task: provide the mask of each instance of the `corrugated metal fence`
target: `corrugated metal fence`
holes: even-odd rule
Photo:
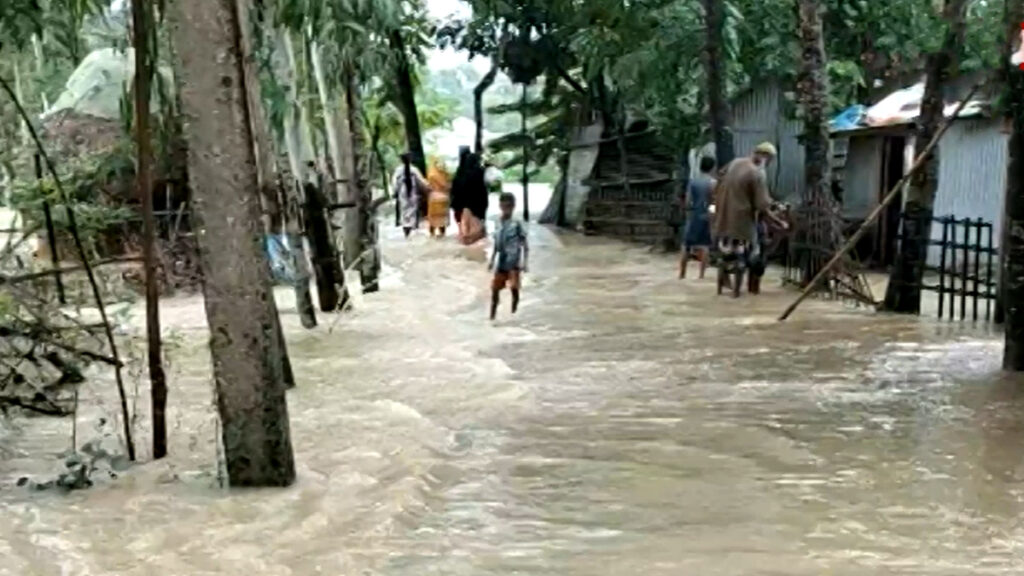
[[[767,85],[752,89],[739,96],[733,103],[733,123],[735,152],[739,156],[748,154],[759,144],[766,141],[774,143],[779,151],[779,156],[769,169],[768,175],[773,196],[782,201],[795,202],[801,198],[804,190],[804,151],[798,139],[803,129],[802,122],[788,119],[784,109],[784,96],[776,85]]]

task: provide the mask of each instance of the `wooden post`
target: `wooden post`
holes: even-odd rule
[[[943,226],[941,250],[940,253],[940,262],[938,272],[939,276],[938,283],[938,318],[941,319],[944,313],[945,307],[946,273],[947,255],[949,236],[949,218],[944,217],[941,221]]]
[[[337,288],[336,278],[338,263],[331,242],[331,232],[326,212],[326,205],[322,193],[315,184],[307,183],[302,186],[304,192],[303,213],[311,248],[315,279],[321,311],[330,312],[337,310],[341,302],[341,296]]]
[[[993,297],[998,295],[998,288],[996,288],[996,295],[993,294],[993,288],[995,285],[993,277],[994,246],[993,244],[994,236],[992,224],[986,224],[988,245],[987,256],[986,291],[986,321],[992,320],[992,305]]]
[[[955,217],[950,216],[950,225],[951,229],[950,233],[951,243],[949,248],[951,259],[950,288],[950,301],[949,320],[952,321],[956,318],[956,299],[957,293],[956,289],[957,277],[957,264],[958,260],[956,227],[957,223]]]
[[[975,223],[974,267],[973,310],[973,321],[977,322],[979,318],[979,309],[980,287],[981,264],[982,238],[982,232],[983,222],[981,218],[978,218]]]
[[[962,248],[963,252],[963,267],[961,275],[961,285],[960,320],[964,321],[966,317],[967,296],[968,290],[969,275],[970,257],[969,253],[970,243],[970,219],[966,217],[963,221],[964,229],[964,239]]]

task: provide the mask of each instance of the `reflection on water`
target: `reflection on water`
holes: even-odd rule
[[[184,344],[174,357],[172,459],[138,468],[123,478],[68,497],[29,493],[12,485],[20,474],[45,472],[66,444],[67,423],[25,419],[0,442],[0,574],[476,575],[707,575],[1024,574],[1024,534],[1020,522],[1024,484],[1024,385],[998,372],[999,343],[988,333],[915,319],[877,317],[832,303],[810,302],[786,325],[772,320],[793,295],[774,289],[756,299],[718,299],[710,282],[676,281],[672,261],[634,247],[534,228],[533,273],[527,276],[521,315],[490,325],[485,319],[487,278],[480,250],[419,237],[404,243],[388,230],[386,287],[350,314],[309,333],[300,329],[289,302],[284,302],[291,354],[301,384],[289,397],[300,480],[292,490],[223,492],[214,487],[215,434],[200,304],[194,300],[168,301],[164,317],[184,331]],[[97,385],[88,395],[94,413],[114,406]]]

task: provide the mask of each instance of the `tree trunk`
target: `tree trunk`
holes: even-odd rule
[[[156,223],[153,210],[152,162],[153,156],[150,122],[150,104],[153,64],[150,44],[152,24],[150,0],[133,0],[132,5],[132,34],[135,63],[134,94],[136,161],[136,192],[142,204],[143,228],[142,246],[145,278],[148,369],[151,385],[151,404],[153,423],[153,459],[161,459],[167,455],[166,405],[168,392],[166,378],[162,363],[157,258],[155,246],[156,236]]]
[[[330,93],[321,61],[321,49],[318,43],[309,35],[307,39],[313,75],[321,105],[322,117],[328,152],[334,169],[328,172],[329,176],[336,181],[330,192],[335,192],[334,189],[340,181],[345,179],[342,164],[342,157],[341,146],[338,131],[338,122]],[[338,194],[325,191],[329,198],[335,198]]]
[[[340,94],[337,103],[337,120],[340,130],[342,152],[341,163],[346,182],[344,193],[339,195],[337,201],[357,204],[356,208],[348,208],[335,213],[343,231],[343,262],[346,270],[350,269],[356,262],[362,250],[358,208],[359,197],[352,118],[350,107],[350,87],[349,76],[354,72],[347,66],[343,71],[340,86]]]
[[[999,279],[1003,289],[1005,344],[1003,365],[1006,370],[1018,372],[1024,371],[1024,71],[1019,68],[1020,62],[1011,63],[1008,57],[1004,60],[1005,72],[1004,100],[1008,122],[1012,122],[1012,130],[1009,142],[1009,158],[1001,250],[1003,265]],[[1024,33],[1020,27],[1024,13],[1024,0],[1007,0],[1007,30],[1010,45],[1019,47],[1019,40]],[[1007,52],[1007,57],[1012,51],[1011,47]]]
[[[243,71],[248,115],[253,142],[253,151],[257,167],[258,193],[263,219],[264,235],[282,234],[283,215],[276,190],[277,180],[274,173],[276,163],[268,123],[264,112],[262,94],[253,47],[253,33],[260,31],[253,28],[250,6],[246,0],[236,0],[239,20],[240,39],[243,61]],[[290,389],[296,385],[287,350],[287,345],[276,306],[271,293],[267,313],[274,325],[273,342],[275,369],[282,382]]]
[[[259,181],[259,194],[264,220],[265,231],[269,234],[281,234],[283,224],[283,208],[279,201],[277,191],[277,180],[275,176],[276,158],[273,141],[264,108],[264,102],[258,72],[258,66],[253,50],[253,34],[260,34],[265,20],[258,14],[256,26],[245,16],[249,13],[240,6],[239,11],[241,18],[242,44],[244,51],[244,67],[247,97],[254,141]]]
[[[351,71],[347,76],[347,108],[352,141],[351,151],[353,171],[353,189],[358,203],[356,223],[359,241],[358,266],[364,293],[373,293],[379,291],[379,278],[381,263],[379,249],[376,217],[373,208],[373,196],[370,184],[369,159],[367,152],[366,131],[362,114],[357,71]]]
[[[397,87],[398,107],[403,117],[408,150],[412,157],[412,162],[422,174],[426,174],[426,160],[416,102],[411,66],[403,37],[400,30],[395,29],[390,34],[391,48],[396,59],[395,79]]]
[[[522,152],[523,156],[523,162],[521,180],[523,199],[522,212],[524,221],[529,223],[529,176],[530,154],[530,146],[528,128],[528,85],[523,83],[521,97],[521,132],[524,144]],[[628,175],[624,172],[622,177],[626,183],[628,195]],[[626,156],[622,155],[623,162]]]
[[[706,33],[705,44],[702,56],[707,86],[707,99],[709,107],[710,124],[716,148],[716,158],[719,166],[723,167],[733,160],[735,156],[732,132],[729,125],[729,105],[726,92],[727,62],[722,45],[724,37],[725,21],[724,0],[701,0],[704,8]]]
[[[907,314],[919,314],[921,301],[921,287],[931,235],[931,222],[938,183],[939,158],[942,145],[939,145],[920,171],[911,178],[905,204],[900,247],[891,273],[884,306],[888,311]],[[946,0],[943,11],[943,18],[948,27],[940,51],[928,55],[926,63],[927,76],[916,137],[917,142],[926,143],[932,140],[944,117],[943,89],[946,82],[957,71],[956,54],[963,42],[965,27],[965,8],[969,0]]]
[[[826,262],[822,255],[840,248],[832,245],[832,224],[837,214],[831,192],[831,163],[828,109],[828,96],[829,92],[826,57],[822,27],[822,7],[819,0],[799,0],[797,8],[799,28],[802,50],[802,65],[797,85],[797,89],[804,114],[805,136],[805,170],[806,188],[804,202],[808,215],[807,226],[799,232],[804,236],[805,244],[810,246],[803,263],[803,279],[805,284],[811,281]]]
[[[474,118],[476,126],[475,137],[475,153],[479,155],[483,154],[484,148],[483,136],[485,129],[483,103],[483,97],[486,91],[494,84],[499,70],[497,62],[494,62],[490,70],[481,80],[473,90],[474,102]]]
[[[308,108],[303,103],[299,86],[304,77],[300,73],[291,36],[287,30],[283,29],[279,31],[278,49],[276,70],[290,88],[289,110],[285,117],[285,138],[289,153],[289,160],[297,180],[302,206],[301,214],[304,222],[313,260],[313,273],[318,289],[318,297],[322,311],[329,312],[337,310],[347,302],[348,295],[326,209],[331,200],[324,196],[323,181],[321,177],[313,188],[318,192],[312,195],[307,193],[315,174],[311,173],[308,164],[317,162],[317,154],[314,146]]]
[[[308,111],[302,102],[302,96],[299,89],[300,79],[296,55],[290,33],[283,27],[280,32],[280,46],[283,52],[282,57],[284,61],[282,65],[287,75],[286,82],[290,89],[290,114],[286,114],[286,136],[292,142],[289,148],[294,150],[298,167],[293,165],[294,175],[300,182],[307,182],[309,177],[307,163],[316,160],[311,127]],[[290,124],[291,130],[287,130]]]
[[[254,193],[258,180],[244,79],[240,21],[236,0],[179,0],[176,4],[179,21],[172,27],[179,57],[179,83],[186,123],[192,192],[197,214],[201,219],[200,254],[203,269],[205,305],[211,336],[210,344],[229,483],[233,486],[288,486],[295,478],[285,391],[274,362],[275,325],[267,310],[274,308],[269,269],[260,241],[259,205]]]

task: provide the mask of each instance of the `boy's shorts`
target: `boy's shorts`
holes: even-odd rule
[[[514,269],[515,270],[503,271],[497,271],[494,275],[492,282],[492,291],[499,291],[507,287],[510,289],[515,290],[519,289],[520,285],[520,270]]]

